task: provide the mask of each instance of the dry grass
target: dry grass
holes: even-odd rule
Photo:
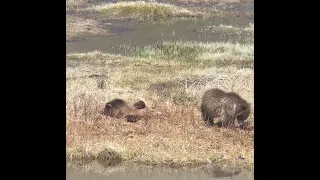
[[[104,17],[115,18],[126,18],[147,19],[155,19],[171,17],[194,17],[200,14],[198,14],[184,8],[173,5],[162,3],[155,2],[137,1],[127,2],[109,3],[103,4],[81,9],[78,10],[83,11],[92,11],[101,13]]]
[[[145,49],[140,50],[132,57],[106,54],[97,52],[67,55],[67,100],[66,104],[67,114],[67,157],[73,161],[78,159],[89,162],[96,159],[109,164],[116,164],[121,162],[132,161],[144,164],[175,167],[198,166],[215,163],[224,168],[231,168],[240,167],[249,170],[253,170],[253,139],[254,131],[248,131],[236,129],[220,129],[215,127],[209,128],[205,126],[201,118],[199,109],[200,99],[204,91],[210,88],[217,87],[228,91],[232,90],[237,92],[251,103],[253,112],[253,44],[209,43],[181,42],[167,42],[163,44],[162,51],[168,47],[170,53],[165,54],[156,52],[156,49],[149,48],[149,55],[153,51],[153,56],[140,56]],[[100,113],[105,103],[114,98],[123,98],[131,104],[139,99],[145,101],[147,105],[162,112],[164,116],[139,121],[135,123],[129,123],[122,119],[115,119],[102,116]],[[250,65],[238,66],[241,61],[248,61]],[[252,113],[248,121],[254,126]],[[237,160],[240,155],[245,160]],[[186,58],[193,54],[192,58]],[[98,85],[104,82],[104,86]]]
[[[234,164],[238,163],[237,159],[239,156],[247,158],[240,164],[241,168],[253,169],[253,132],[248,132],[240,130],[231,130],[205,127],[200,120],[200,115],[197,109],[193,107],[182,107],[169,105],[165,105],[157,108],[163,112],[167,112],[165,116],[158,119],[152,119],[148,121],[139,121],[135,124],[126,123],[124,120],[118,120],[101,117],[101,120],[89,121],[83,122],[80,114],[76,120],[67,120],[67,153],[68,157],[79,157],[80,151],[82,158],[104,159],[108,159],[113,162],[126,161],[133,161],[138,163],[173,167],[206,165],[212,163],[217,163],[225,168],[234,168]],[[105,153],[103,157],[100,153],[105,151],[114,153]],[[98,113],[95,109],[88,109],[93,112]],[[115,156],[120,158],[113,158]]]

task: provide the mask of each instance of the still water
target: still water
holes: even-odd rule
[[[166,168],[136,167],[138,166],[125,167],[121,166],[119,167],[99,168],[94,170],[89,168],[84,168],[80,169],[72,167],[68,167],[66,171],[66,179],[69,180],[123,180],[129,179],[132,180],[190,180],[215,180],[213,179],[222,180],[232,179],[235,180],[253,180],[253,174],[242,172],[225,172],[217,170],[200,168],[195,170],[185,170]]]

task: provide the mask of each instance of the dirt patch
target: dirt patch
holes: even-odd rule
[[[106,29],[111,26],[111,24],[105,23],[100,23],[97,21],[90,19],[86,19],[73,16],[67,14],[66,19],[66,40],[69,41],[80,41],[85,39],[81,37],[92,35],[100,35],[105,34],[103,35],[110,33],[110,29]]]

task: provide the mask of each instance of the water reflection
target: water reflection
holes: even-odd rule
[[[253,179],[250,174],[243,172],[238,171],[230,172],[223,171],[216,167],[210,167],[190,169],[180,169],[164,168],[145,166],[130,165],[124,166],[114,166],[106,168],[101,166],[97,163],[92,164],[88,165],[78,168],[74,166],[68,166],[66,180],[100,180],[104,179],[113,180],[122,180],[126,179],[137,180],[161,180],[165,179],[170,180],[204,180],[221,179],[246,180]]]

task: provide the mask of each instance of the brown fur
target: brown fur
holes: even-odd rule
[[[249,103],[237,94],[233,92],[226,92],[219,89],[210,89],[204,93],[203,98],[202,96],[201,111],[202,117],[208,126],[214,125],[215,118],[219,120],[219,122],[215,124],[220,127],[229,127],[234,125],[236,118],[240,127],[249,116],[251,112]]]
[[[126,102],[124,100],[120,99],[115,99],[113,100],[108,102],[105,106],[104,111],[104,115],[112,117],[119,118],[124,117],[129,122],[135,122],[143,118],[149,118],[161,113],[155,110],[152,110],[147,107],[143,101],[139,101],[134,104],[133,107],[128,106]]]
[[[107,102],[104,109],[103,114],[107,116],[119,118],[117,117],[121,116],[121,112],[120,109],[124,108],[128,105],[127,104],[124,100],[120,99],[114,99],[111,101]]]
[[[137,117],[134,115],[126,115],[125,117],[127,121],[132,123],[137,122]]]
[[[138,109],[137,107],[132,108],[128,108],[124,110],[125,118],[126,118],[128,122],[137,122],[135,121],[145,118],[143,119],[148,119],[157,115],[158,115],[162,114],[160,112],[156,110],[150,109],[146,106],[143,108]],[[144,105],[145,105],[143,101],[141,101]]]
[[[142,109],[146,108],[146,104],[144,103],[145,102],[140,100],[136,102],[136,104],[135,102],[133,106],[137,109]]]

